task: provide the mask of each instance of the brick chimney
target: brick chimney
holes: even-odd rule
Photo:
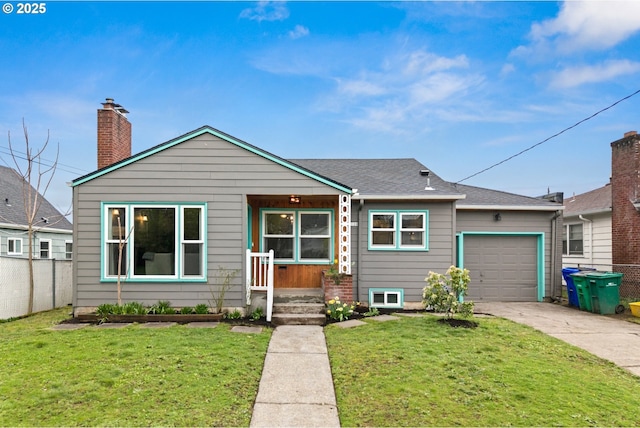
[[[634,130],[624,134],[623,138],[611,143],[612,152],[611,177],[612,205],[612,263],[617,264],[640,264],[640,137]]]
[[[127,119],[125,114],[130,113],[120,105],[115,103],[112,98],[106,98],[102,109],[98,109],[97,114],[97,162],[98,170],[131,156],[131,124]]]

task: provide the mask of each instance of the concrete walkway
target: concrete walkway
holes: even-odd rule
[[[319,326],[278,326],[273,332],[265,360],[262,375],[250,425],[252,427],[340,427],[336,403],[336,399],[323,328]]]
[[[503,302],[481,303],[475,302],[474,312],[488,314],[504,318],[530,326],[542,332],[585,350],[595,355],[608,360],[640,377],[640,325],[634,323],[559,305],[550,303],[507,303]]]

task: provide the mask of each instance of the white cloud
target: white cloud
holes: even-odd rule
[[[255,7],[242,10],[240,17],[260,22],[265,21],[283,21],[289,17],[289,10],[285,7],[285,2],[279,1],[260,1]]]
[[[570,52],[578,50],[603,50],[616,45],[640,30],[640,2],[636,1],[564,1],[557,17],[532,25],[530,34],[535,45],[543,46],[550,42],[560,52]]]
[[[301,38],[309,35],[309,29],[301,25],[296,25],[294,29],[288,33],[290,38],[295,39]]]
[[[347,80],[337,79],[338,83],[338,87],[337,89],[340,94],[353,97],[364,96],[378,96],[386,93],[387,92],[385,88],[373,82],[368,81],[364,79],[362,80]]]
[[[517,70],[516,69],[515,65],[511,63],[504,64],[500,72],[500,76],[502,76],[503,77],[513,73]]]
[[[550,85],[555,88],[562,88],[575,87],[584,84],[601,82],[610,80],[622,75],[634,74],[640,72],[640,62],[635,62],[627,60],[618,60],[616,61],[609,61],[603,64],[590,66],[574,67],[569,67],[556,74],[551,78]]]
[[[327,97],[322,106],[335,112],[350,112],[351,118],[346,121],[357,127],[375,131],[381,131],[399,133],[403,129],[411,129],[416,126],[425,126],[424,118],[437,116],[441,110],[453,100],[457,100],[474,88],[483,84],[485,78],[473,72],[467,72],[469,61],[464,55],[453,57],[439,56],[423,50],[416,50],[406,53],[384,58],[378,66],[361,72],[359,77],[353,79],[341,78],[335,79],[338,83],[335,93]]]

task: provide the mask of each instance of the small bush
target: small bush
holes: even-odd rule
[[[434,311],[446,314],[447,318],[453,318],[454,314],[458,313],[465,318],[473,315],[473,302],[469,301],[462,302],[460,301],[466,294],[470,278],[468,269],[461,269],[455,266],[451,266],[447,271],[445,275],[433,272],[429,272],[429,276],[425,279],[427,285],[423,290],[423,302],[426,307],[431,307]]]
[[[233,320],[242,318],[242,313],[238,310],[237,309],[233,311],[233,312],[225,314],[225,316],[228,320],[229,319]]]
[[[171,302],[169,301],[159,301],[158,303],[154,305],[150,308],[149,313],[154,314],[175,314],[175,310],[171,306]]]
[[[379,309],[374,307],[373,308],[369,308],[369,310],[368,311],[363,313],[362,315],[365,317],[369,317],[376,316],[380,315]]]
[[[256,309],[250,314],[249,318],[253,321],[257,321],[264,316],[263,310],[262,307],[256,307]]]
[[[209,312],[209,308],[207,304],[202,303],[195,306],[194,310],[196,314],[208,314]]]
[[[122,314],[144,315],[148,313],[148,309],[145,306],[138,302],[128,302],[122,305]]]
[[[180,313],[183,314],[190,314],[194,313],[194,308],[187,306],[180,308]]]

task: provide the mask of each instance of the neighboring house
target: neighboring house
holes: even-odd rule
[[[608,184],[600,188],[566,199],[564,203],[563,220],[564,224],[563,235],[563,267],[585,267],[608,271],[612,269],[612,206],[611,185]]]
[[[635,130],[624,134],[623,138],[610,143],[612,151],[611,158],[611,182],[605,186],[565,200],[564,221],[566,226],[564,238],[563,267],[588,267],[603,271],[619,272],[624,274],[620,290],[621,297],[640,298],[640,137]]]
[[[23,185],[29,185],[15,170],[4,166],[0,166],[0,256],[6,256],[28,258],[28,221],[25,212],[25,203],[23,197]],[[40,207],[34,218],[33,229],[33,258],[63,260],[72,258],[73,239],[71,223],[52,205],[40,194]],[[34,196],[36,190],[32,187]]]
[[[309,159],[287,160],[207,126],[131,156],[130,127],[123,108],[109,99],[98,112],[98,170],[72,181],[75,224],[74,313],[88,312],[100,304],[115,301],[119,259],[125,299],[149,303],[168,299],[175,307],[190,306],[210,300],[209,284],[215,284],[220,268],[244,272],[246,249],[257,252],[275,251],[275,288],[322,288],[322,273],[337,259],[340,271],[350,275],[350,288],[343,297],[382,307],[407,307],[420,302],[425,278],[430,270],[444,273],[453,263],[470,269],[472,279],[468,295],[471,300],[540,301],[546,297],[559,296],[561,265],[561,203],[446,182],[414,159]],[[225,307],[245,307],[245,279],[238,276],[226,294]],[[119,244],[125,244],[121,261],[118,252]]]

